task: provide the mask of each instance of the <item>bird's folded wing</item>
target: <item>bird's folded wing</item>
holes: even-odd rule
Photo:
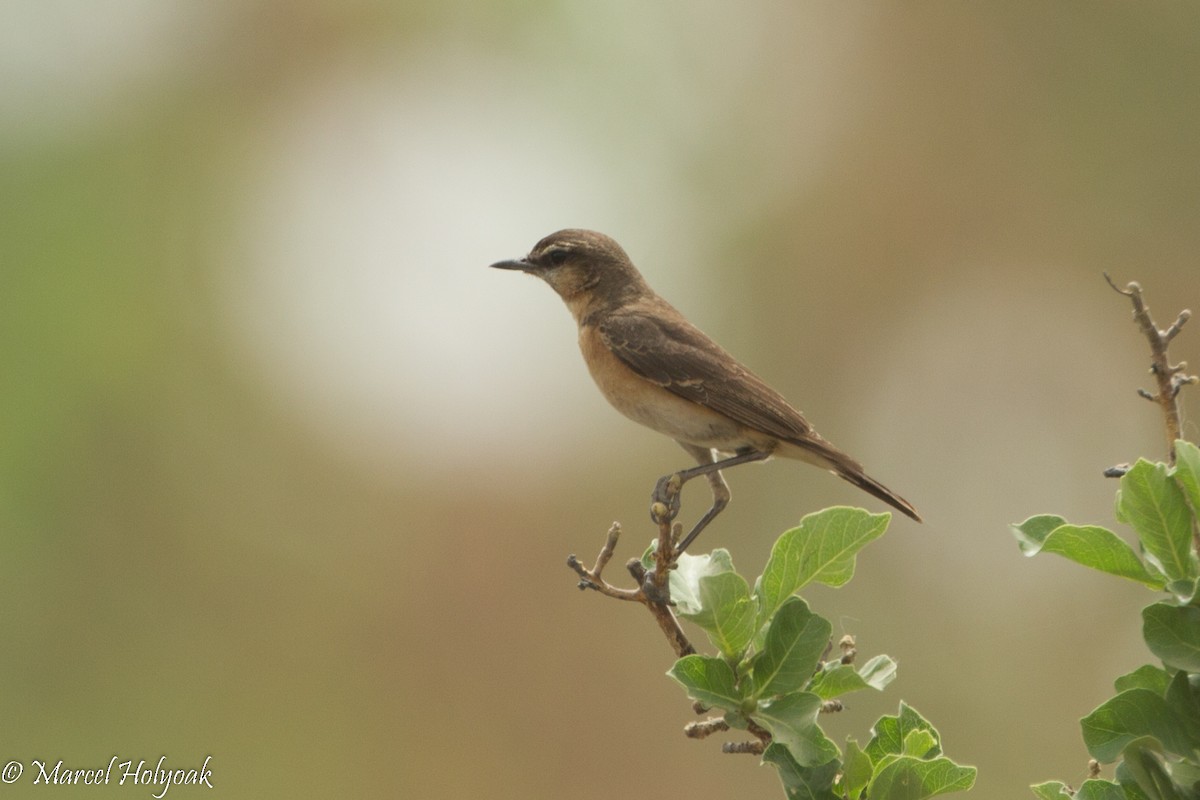
[[[597,326],[603,342],[621,361],[642,377],[686,399],[717,411],[744,425],[785,440],[803,440],[812,435],[810,427],[798,411],[788,404],[786,400],[699,330],[684,320],[633,312],[618,313],[609,316]]]

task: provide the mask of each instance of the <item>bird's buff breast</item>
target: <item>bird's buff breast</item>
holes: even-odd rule
[[[730,452],[750,444],[745,430],[740,425],[721,414],[678,396],[637,374],[616,357],[604,344],[598,332],[589,325],[580,329],[579,342],[586,364],[598,388],[613,407],[630,419],[679,441]]]

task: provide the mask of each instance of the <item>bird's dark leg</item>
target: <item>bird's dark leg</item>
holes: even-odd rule
[[[747,451],[719,461],[714,459],[714,451],[691,444],[680,442],[681,446],[699,462],[697,466],[664,476],[657,483],[652,496],[652,503],[665,505],[667,520],[674,519],[680,509],[680,496],[683,485],[689,480],[702,475],[707,476],[713,496],[713,504],[692,529],[681,541],[675,553],[682,553],[699,534],[728,504],[731,493],[720,471],[724,468],[768,458],[770,453],[760,451]],[[652,507],[652,519],[659,520]]]

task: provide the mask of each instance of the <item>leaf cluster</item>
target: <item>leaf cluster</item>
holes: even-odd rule
[[[1116,518],[1130,527],[1138,540],[1136,549],[1105,527],[1072,525],[1055,515],[1034,516],[1013,528],[1020,547],[1028,555],[1051,551],[1091,568],[1134,581],[1167,595],[1142,610],[1144,640],[1159,664],[1147,664],[1115,680],[1116,695],[1081,720],[1084,741],[1091,756],[1100,763],[1118,762],[1114,781],[1087,780],[1073,796],[1119,800],[1200,800],[1200,563],[1196,551],[1200,525],[1200,449],[1185,440],[1175,441],[1175,466],[1140,460],[1122,477],[1116,503]],[[1042,800],[1070,796],[1064,783],[1054,781],[1032,787]]]
[[[912,708],[902,703],[898,716],[880,718],[865,749],[849,739],[845,754],[823,733],[817,717],[831,700],[864,689],[882,690],[896,675],[896,664],[888,655],[878,655],[855,668],[852,658],[827,658],[832,649],[830,621],[814,613],[797,592],[812,582],[838,587],[853,577],[856,553],[886,530],[891,514],[872,515],[861,509],[836,507],[806,516],[797,527],[783,533],[776,542],[762,575],[752,585],[735,571],[729,553],[722,548],[703,556],[681,556],[670,583],[678,614],[704,629],[719,655],[689,655],[679,659],[668,673],[699,703],[722,712],[729,728],[767,732],[770,743],[763,754],[764,762],[777,766],[788,797],[857,800],[864,797],[915,800],[973,786],[975,769],[959,766],[941,754],[939,733]]]

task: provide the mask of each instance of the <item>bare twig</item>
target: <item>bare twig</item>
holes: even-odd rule
[[[769,744],[773,738],[771,733],[764,728],[763,728],[752,720],[748,720],[748,731],[765,744],[763,745]]]
[[[727,731],[730,727],[723,718],[716,717],[700,721],[694,721],[685,726],[684,731],[686,737],[697,739],[702,739],[706,738],[714,733]]]
[[[1198,376],[1186,374],[1186,361],[1172,366],[1168,356],[1168,345],[1192,315],[1187,309],[1180,312],[1175,321],[1166,330],[1159,330],[1142,298],[1142,287],[1136,282],[1129,282],[1125,289],[1118,287],[1108,274],[1104,273],[1105,279],[1114,290],[1131,299],[1134,320],[1150,344],[1152,359],[1150,371],[1156,378],[1157,392],[1138,389],[1139,396],[1159,404],[1165,416],[1167,444],[1167,463],[1172,466],[1175,461],[1174,442],[1181,437],[1181,422],[1178,395],[1183,386],[1200,382]]]
[[[680,625],[671,608],[669,581],[670,572],[675,568],[677,559],[675,543],[680,534],[680,526],[672,526],[673,515],[662,503],[655,503],[651,510],[653,519],[659,528],[658,545],[653,554],[654,568],[647,570],[638,559],[631,559],[625,566],[637,583],[636,589],[620,588],[609,583],[602,577],[602,571],[612,557],[621,532],[619,523],[614,522],[608,532],[605,543],[591,569],[586,568],[573,553],[568,557],[567,564],[580,578],[579,589],[592,589],[608,597],[641,603],[650,611],[677,656],[681,658],[696,652]]]
[[[746,754],[761,755],[772,740],[771,733],[749,719],[747,730],[756,737],[758,741],[726,742],[722,747],[722,752],[728,754]]]
[[[580,579],[578,586],[581,590],[591,588],[607,596],[630,601],[640,600],[637,590],[621,589],[606,582],[601,575],[604,568],[612,557],[621,532],[620,524],[615,522],[610,526],[605,543],[598,556],[594,565],[590,570],[583,566],[574,553],[568,556],[567,565],[579,575]]]

